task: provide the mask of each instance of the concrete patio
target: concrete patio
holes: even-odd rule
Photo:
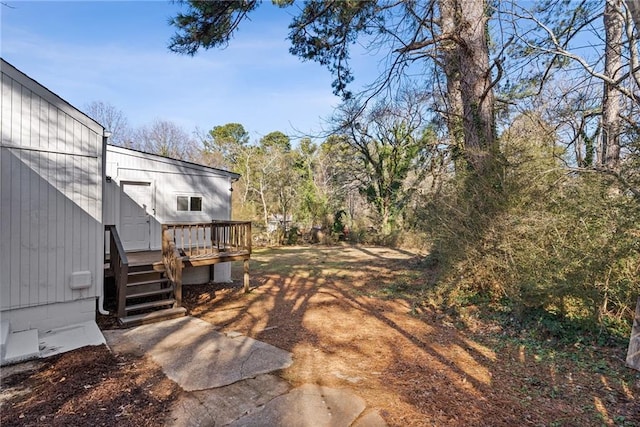
[[[210,323],[191,317],[184,317],[129,329],[103,331],[108,345],[116,353],[146,353],[160,366],[167,377],[176,382],[184,391],[173,406],[168,425],[185,427],[229,425],[236,426],[369,426],[374,427],[387,425],[376,411],[366,411],[365,401],[346,389],[336,389],[309,384],[293,389],[288,382],[270,373],[290,367],[293,361],[290,353],[260,341],[235,333],[222,334]]]

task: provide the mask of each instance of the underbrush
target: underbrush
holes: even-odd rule
[[[422,223],[434,243],[429,259],[425,261],[440,272],[426,295],[432,304],[446,307],[455,312],[468,305],[482,305],[482,311],[501,318],[541,338],[575,342],[586,339],[605,344],[628,340],[635,301],[640,293],[640,202],[617,187],[610,177],[596,173],[575,173],[561,166],[553,145],[534,141],[513,143],[505,138],[503,151],[505,155],[504,170],[495,191],[472,192],[469,188],[479,188],[466,177],[459,177],[447,183],[442,190],[425,201]]]

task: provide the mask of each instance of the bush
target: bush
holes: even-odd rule
[[[640,286],[640,202],[617,190],[612,178],[596,173],[574,174],[557,164],[557,149],[547,142],[533,139],[511,138],[507,135],[503,141],[505,167],[500,192],[486,192],[491,200],[478,200],[478,194],[470,194],[468,183],[461,177],[451,180],[437,196],[426,202],[422,222],[434,243],[429,261],[439,267],[440,275],[431,295],[436,301],[455,308],[480,298],[522,320],[537,318],[539,324],[551,334],[560,334],[569,324],[617,333],[628,333],[632,311]]]

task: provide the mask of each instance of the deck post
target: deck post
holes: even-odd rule
[[[117,316],[120,320],[126,316],[126,300],[127,292],[128,270],[128,265],[124,264],[126,265],[121,265],[117,272],[119,272],[118,277],[115,278],[116,284],[118,302],[117,305]]]
[[[249,293],[249,259],[245,259],[244,262],[244,293]]]
[[[182,260],[177,260],[174,280],[174,296],[176,300],[175,307],[182,307],[182,273],[183,265]]]

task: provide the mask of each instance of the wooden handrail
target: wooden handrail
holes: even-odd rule
[[[173,221],[165,222],[164,225],[172,226],[181,225],[190,225],[194,226],[199,225],[209,225],[212,223],[216,223],[229,225],[244,224],[249,224],[252,222],[248,221],[226,220],[212,220],[214,221],[200,222],[187,222]]]
[[[239,252],[250,254],[252,249],[251,240],[251,222],[245,221],[221,221],[215,220],[211,222],[199,222],[169,223],[163,224],[163,229],[169,232],[170,236],[170,240],[174,242],[179,252],[187,256],[202,256],[218,254],[228,252]]]
[[[124,318],[126,315],[125,307],[126,303],[126,294],[128,275],[128,259],[115,225],[105,225],[105,231],[109,231],[110,237],[110,268],[113,273],[115,281],[117,300],[117,318]]]
[[[245,292],[249,292],[249,260],[252,249],[251,222],[245,221],[222,221],[214,220],[210,222],[168,223],[162,225],[163,233],[162,245],[163,255],[163,261],[170,280],[173,280],[171,274],[180,280],[183,259],[192,263],[194,259],[213,258],[234,260],[244,260],[244,275],[243,286]],[[181,283],[177,283],[176,294],[176,300],[180,301]]]
[[[175,243],[167,225],[163,225],[162,238],[162,259],[165,269],[168,278],[172,284],[174,289],[174,295],[175,303],[174,307],[180,307],[182,299],[182,274],[183,264],[180,253],[178,251]]]

